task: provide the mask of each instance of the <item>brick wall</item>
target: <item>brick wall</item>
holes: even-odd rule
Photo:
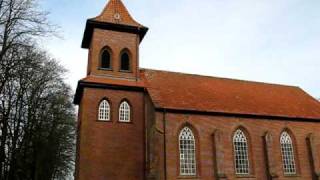
[[[143,104],[144,100],[144,96],[142,92],[135,92],[119,90],[85,88],[80,107],[81,111],[79,119],[81,118],[79,147],[78,172],[77,180],[105,180],[109,179],[130,180],[140,180],[144,178],[145,153],[144,134],[144,108]],[[105,97],[109,100],[111,107],[111,122],[105,122],[97,121],[98,109],[99,102]],[[122,123],[118,122],[118,109],[121,102],[124,98],[130,102],[131,106],[132,115],[131,117],[132,123]]]
[[[190,125],[194,131],[196,138],[198,175],[195,179],[213,179],[217,176],[214,170],[215,163],[213,137],[213,133],[217,130],[222,131],[221,137],[224,153],[224,163],[223,167],[228,179],[267,179],[267,163],[264,143],[263,138],[268,131],[273,137],[273,157],[275,162],[275,169],[278,179],[312,179],[312,174],[313,170],[310,163],[310,155],[306,139],[311,132],[318,137],[320,127],[320,123],[304,122],[299,122],[276,120],[249,119],[225,117],[197,115],[188,115],[168,113],[165,115],[166,123],[166,146],[167,179],[187,179],[179,176],[179,165],[178,138],[179,130],[186,124]],[[252,173],[248,176],[239,178],[235,175],[234,166],[232,138],[234,132],[239,126],[248,132],[249,146],[250,164]],[[282,163],[279,139],[280,139],[280,134],[284,129],[288,129],[292,133],[294,141],[294,145],[296,152],[297,176],[284,176],[282,169]],[[158,122],[158,128],[163,130],[163,113],[158,112],[156,118]],[[316,145],[319,150],[319,140]],[[319,151],[315,152],[319,157]],[[158,148],[163,150],[163,147]],[[318,165],[320,162],[316,162]]]
[[[139,36],[135,34],[98,29],[94,29],[92,41],[89,51],[88,74],[93,75],[97,75],[109,77],[112,76],[112,77],[123,78],[136,79],[139,75],[137,67],[139,66],[138,61],[139,47],[138,49],[139,41]],[[99,69],[100,65],[100,58],[101,50],[106,47],[111,51],[111,58],[112,70],[103,70]],[[131,73],[125,72],[120,72],[120,55],[123,50],[129,50]]]

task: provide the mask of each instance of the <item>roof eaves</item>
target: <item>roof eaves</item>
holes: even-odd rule
[[[320,117],[305,117],[278,115],[255,114],[253,113],[241,113],[231,112],[211,111],[200,110],[190,109],[184,109],[165,107],[155,106],[156,111],[163,111],[175,113],[191,114],[204,115],[226,116],[229,117],[249,118],[259,119],[278,120],[286,120],[299,121],[312,122],[316,122],[320,123]]]
[[[92,19],[88,19],[86,25],[83,38],[81,47],[84,48],[89,48],[93,34],[94,29],[96,28],[100,29],[117,31],[121,32],[125,32],[129,33],[138,34],[140,38],[140,42],[142,41],[148,30],[148,28],[143,26],[134,26],[122,24],[117,24],[106,22],[97,21]]]
[[[77,105],[79,105],[81,101],[83,93],[83,89],[86,88],[94,88],[111,89],[123,90],[136,91],[145,91],[145,88],[141,86],[140,86],[120,85],[103,83],[87,82],[84,80],[80,80],[79,82],[78,80],[78,85],[76,90],[76,94],[75,94],[73,103]]]

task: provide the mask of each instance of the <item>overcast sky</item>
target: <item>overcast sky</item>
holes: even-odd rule
[[[123,0],[132,16],[139,22],[150,28],[140,47],[140,67],[223,77],[299,86],[316,98],[320,96],[320,0],[314,0],[187,0]],[[96,16],[102,11],[108,0],[43,0],[43,7],[51,13],[49,17],[52,22],[60,26],[63,39],[52,39],[44,43],[44,47],[69,70],[67,81],[75,90],[78,80],[86,76],[87,56],[87,49],[80,49],[86,19]]]

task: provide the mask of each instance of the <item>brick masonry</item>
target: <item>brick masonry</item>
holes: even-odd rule
[[[122,32],[110,31],[99,29],[95,29],[93,35],[92,42],[90,46],[89,52],[88,69],[88,75],[98,76],[122,78],[135,79],[138,77],[138,59],[137,57],[139,53],[138,45],[139,43],[139,39],[138,35],[134,34],[126,33]],[[107,48],[111,54],[111,62],[112,70],[108,71],[99,69],[100,63],[100,56],[102,48]],[[128,52],[130,57],[130,72],[120,72],[120,56],[123,51]]]
[[[289,180],[309,180],[320,179],[320,133],[320,122],[310,121],[303,119],[252,117],[213,115],[180,111],[176,112],[168,112],[164,109],[156,108],[154,104],[158,102],[150,97],[147,83],[143,86],[144,82],[140,76],[139,63],[139,45],[141,36],[136,33],[108,29],[94,28],[89,49],[87,77],[105,79],[109,82],[121,81],[115,84],[91,82],[84,85],[79,83],[76,96],[80,100],[76,101],[79,106],[76,167],[75,180],[141,180],[145,179],[156,180],[184,180],[242,179],[246,180],[250,179],[261,180],[266,179]],[[196,149],[197,171],[196,176],[189,177],[179,176],[179,155],[178,138],[180,131],[184,126],[190,127],[196,138]],[[237,128],[241,128],[247,136],[249,144],[249,152],[250,174],[245,176],[236,176],[234,168],[234,163],[232,137]],[[120,0],[111,0],[97,20],[115,24],[118,29],[118,23],[133,26],[139,26],[128,13]],[[288,131],[293,139],[297,169],[297,175],[285,176],[282,169],[282,161],[280,147],[280,135],[284,130]],[[111,106],[111,122],[98,122],[98,106],[103,99],[107,99]],[[128,101],[131,107],[131,123],[118,123],[119,105],[124,100]],[[111,52],[112,70],[100,70],[100,53],[103,48],[107,48]],[[127,72],[120,72],[120,55],[123,50],[129,51],[131,71]],[[120,13],[123,20],[114,21],[112,12]],[[139,88],[132,87],[136,84],[140,84]]]
[[[132,179],[143,179],[144,175],[145,158],[144,129],[144,107],[143,103],[144,97],[144,93],[136,92],[119,91],[103,89],[85,89],[81,104],[80,120],[81,119],[79,135],[80,134],[79,146],[78,155],[79,153],[78,166],[78,175],[77,179],[82,180]],[[121,102],[125,99],[130,103],[132,108],[132,123],[126,123],[118,122],[118,109]],[[98,110],[99,102],[105,98],[110,102],[111,108],[111,122],[106,122],[98,121]]]
[[[166,151],[167,179],[191,179],[179,176],[178,166],[179,164],[178,134],[180,129],[184,126],[192,127],[196,137],[198,171],[197,176],[193,179],[218,179],[218,174],[214,167],[221,166],[223,171],[228,179],[267,179],[268,173],[266,147],[263,139],[267,132],[271,134],[273,138],[272,147],[272,158],[274,159],[275,179],[312,179],[312,175],[316,172],[312,168],[309,150],[307,143],[307,138],[310,133],[318,137],[320,123],[304,122],[296,122],[271,119],[262,119],[234,118],[219,116],[196,115],[188,114],[177,114],[169,113],[165,114],[166,125],[164,130],[163,118],[164,114],[159,112],[157,116],[158,128],[166,132]],[[233,133],[237,128],[241,128],[246,131],[249,141],[249,147],[250,165],[251,173],[247,176],[236,176],[234,169],[233,147],[232,142]],[[285,176],[282,170],[282,163],[280,147],[280,134],[285,130],[289,131],[294,141],[295,155],[298,174],[293,176]],[[221,164],[217,164],[215,160],[222,157],[215,157],[214,149],[218,146],[223,146],[224,161],[220,161]],[[220,144],[215,144],[212,137],[217,130],[222,131]],[[312,145],[318,149],[320,146],[319,140]],[[319,151],[317,150],[316,154],[319,156]],[[164,135],[159,134],[162,139]],[[318,166],[320,162],[315,162]]]
[[[319,172],[319,158],[314,163],[310,153],[311,147],[315,157],[319,157],[319,135],[320,124],[313,122],[294,121],[271,119],[258,119],[188,114],[156,112],[153,107],[151,102],[146,93],[120,90],[98,89],[87,88],[84,93],[81,103],[81,133],[78,165],[79,169],[78,179],[95,179],[99,180],[110,179],[166,179],[209,179],[236,179],[268,179],[269,174],[273,175],[274,179],[312,179],[312,176]],[[191,127],[196,137],[197,157],[197,176],[192,178],[179,176],[179,160],[178,135],[183,126]],[[246,133],[249,139],[250,175],[246,176],[236,176],[234,169],[232,138],[234,130],[241,127]],[[297,175],[291,176],[285,176],[282,170],[282,163],[279,139],[283,130],[289,131],[294,141],[295,157],[297,168]],[[118,107],[123,99],[129,100],[132,108],[132,123],[118,123]],[[97,122],[98,103],[104,98],[108,99],[111,105],[111,122]],[[273,174],[268,167],[268,163],[264,138],[268,132],[272,136],[271,149],[272,166]],[[219,161],[222,157],[217,157],[215,151],[219,146],[224,160]],[[313,137],[312,147],[308,146],[307,139],[311,133]],[[219,143],[215,143],[215,132],[220,131]],[[220,176],[215,167],[219,167],[224,176]]]

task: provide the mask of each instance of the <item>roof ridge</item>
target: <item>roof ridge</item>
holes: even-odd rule
[[[298,87],[305,95],[311,98],[313,102],[314,102],[318,105],[319,105],[320,108],[320,99],[318,99],[315,97],[314,97],[308,93],[303,89],[299,87]]]
[[[169,71],[156,69],[144,68],[140,68],[141,71],[158,71],[166,73],[172,73],[176,74],[192,76],[199,77],[212,78],[224,80],[237,81],[245,83],[253,83],[269,85],[278,86],[294,88],[297,88],[303,90],[298,86],[290,85],[274,83],[263,82],[259,81],[247,80],[231,78],[221,77],[216,76],[204,75],[199,74],[189,73],[174,71]]]

